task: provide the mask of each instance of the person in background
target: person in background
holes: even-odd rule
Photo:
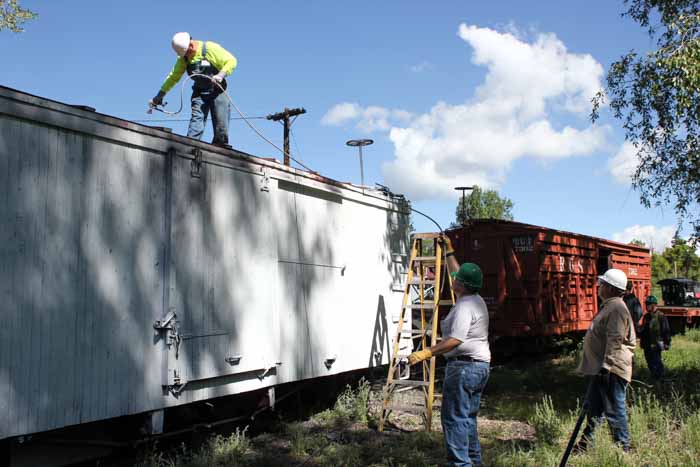
[[[635,327],[635,332],[639,335],[639,328],[643,313],[643,309],[639,300],[633,291],[633,282],[628,280],[626,287],[626,291],[623,296],[623,300],[629,311],[632,317]]]
[[[640,339],[646,362],[653,379],[658,380],[662,380],[664,373],[664,368],[662,358],[662,351],[670,349],[671,341],[671,332],[668,320],[662,312],[657,309],[658,301],[656,297],[652,295],[645,299],[646,312],[642,320],[640,332]]]
[[[479,292],[483,284],[483,275],[479,266],[473,263],[465,263],[460,266],[454,255],[454,250],[448,237],[443,237],[447,260],[447,266],[452,278],[452,286],[456,299],[454,306],[441,322],[442,341],[430,348],[412,353],[409,357],[409,363],[413,365],[443,353],[447,361],[444,378],[441,411],[442,425],[449,466],[482,466],[481,448],[478,436],[477,419],[482,394],[489,378],[491,356],[488,339],[489,319],[488,309]]]
[[[607,419],[614,441],[626,451],[630,450],[630,436],[628,428],[626,401],[626,390],[632,375],[632,360],[636,342],[635,327],[630,313],[622,298],[627,282],[626,274],[618,269],[608,269],[598,280],[599,311],[594,318],[584,338],[582,361],[578,369],[589,381],[586,399],[588,404],[587,423],[581,439],[574,448],[575,452],[584,452],[592,441],[593,432],[600,424],[603,418]]]

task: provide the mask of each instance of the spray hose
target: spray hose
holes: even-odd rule
[[[173,116],[181,113],[183,109],[185,84],[188,80],[192,80],[196,77],[202,77],[209,80],[225,94],[229,102],[244,121],[258,136],[267,142],[283,154],[295,162],[308,171],[314,172],[313,170],[294,158],[288,153],[264,136],[249,120],[236,105],[221,84],[210,76],[197,73],[193,73],[183,80],[181,87],[180,100],[180,105],[177,111],[168,111],[156,105],[151,104],[148,113],[150,113],[154,110]],[[437,226],[441,234],[445,234],[443,228],[431,217],[416,209],[409,207],[410,210],[428,219]]]
[[[167,115],[176,115],[183,111],[184,91],[185,85],[188,79],[192,80],[196,77],[202,77],[208,79],[223,92],[231,105],[245,122],[257,135],[282,153],[283,155],[288,157],[306,170],[313,172],[314,171],[290,155],[290,154],[279,147],[261,133],[249,120],[236,105],[221,84],[210,76],[197,73],[193,73],[183,80],[181,87],[180,100],[180,105],[178,110],[174,112],[169,111],[152,104],[147,112],[150,113],[154,110],[161,112]]]

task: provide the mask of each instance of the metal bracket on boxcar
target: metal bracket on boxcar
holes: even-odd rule
[[[324,360],[324,366],[325,364],[326,368],[330,370],[330,369],[337,359],[337,355],[333,355],[328,357]]]
[[[188,383],[188,382],[181,383],[181,379],[179,374],[178,374],[177,370],[174,370],[173,384],[166,387],[173,396],[178,397]]]
[[[201,178],[201,168],[203,161],[203,155],[201,149],[196,148],[191,151],[194,157],[191,163],[191,177],[196,178]]]
[[[225,360],[228,364],[233,365],[238,365],[240,362],[242,358],[242,355],[232,355],[232,356],[225,358]]]
[[[260,375],[258,375],[258,379],[262,380],[269,374],[272,369],[277,369],[275,368],[283,363],[281,361],[277,361],[273,363],[268,365]]]
[[[178,326],[176,313],[170,310],[163,320],[158,320],[154,322],[153,326],[161,335],[165,333],[166,344],[170,347],[174,345],[175,347],[175,357],[179,358],[179,346],[181,341],[181,337]]]
[[[260,191],[264,192],[268,192],[270,191],[269,186],[270,179],[269,175],[269,171],[266,167],[262,167],[261,170],[262,175],[261,186]]]
[[[410,365],[407,357],[401,357],[398,362],[397,369],[398,376],[395,378],[403,380],[410,379]]]

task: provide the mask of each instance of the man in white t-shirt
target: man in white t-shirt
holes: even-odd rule
[[[442,341],[436,345],[424,350],[412,353],[408,358],[411,365],[418,363],[435,355],[443,354],[447,360],[443,390],[441,413],[443,430],[449,466],[482,466],[481,451],[477,429],[477,416],[480,405],[481,395],[489,378],[491,357],[488,339],[489,316],[487,306],[478,292],[483,285],[483,275],[479,267],[473,263],[458,264],[449,238],[444,237],[448,269],[452,277],[452,286],[457,301],[441,324]]]

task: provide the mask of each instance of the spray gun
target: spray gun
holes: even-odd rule
[[[159,107],[164,107],[168,104],[165,102],[161,105],[160,106],[155,104],[151,102],[149,102],[149,107],[146,113],[148,114],[152,114],[154,110],[164,113],[169,113],[163,109]]]

